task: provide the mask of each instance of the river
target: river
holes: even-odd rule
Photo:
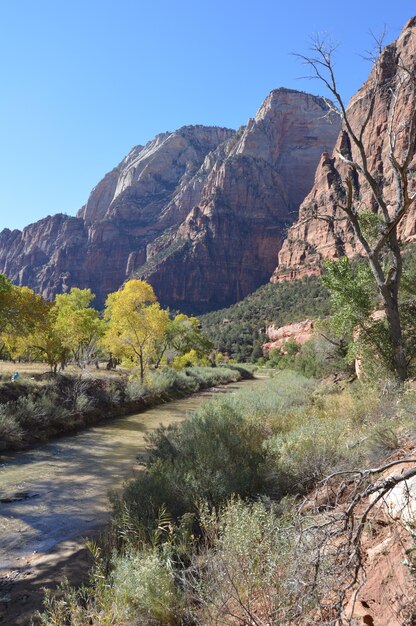
[[[116,419],[74,434],[57,439],[30,450],[10,455],[0,463],[0,575],[22,567],[27,562],[30,555],[53,551],[55,545],[71,538],[86,536],[109,519],[108,491],[118,487],[139,470],[137,455],[145,451],[145,435],[161,424],[167,425],[183,420],[204,401],[216,392],[208,391],[181,400],[173,401],[138,414]],[[256,380],[236,383],[221,388],[221,392],[231,393],[240,388],[256,384]]]

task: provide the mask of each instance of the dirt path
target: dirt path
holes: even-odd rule
[[[41,611],[43,607],[44,588],[56,590],[57,582],[66,579],[73,585],[78,585],[88,581],[88,571],[92,563],[90,554],[82,541],[67,541],[57,544],[51,552],[39,555],[33,555],[27,558],[21,568],[7,572],[0,579],[0,624],[6,626],[29,626],[35,611]]]

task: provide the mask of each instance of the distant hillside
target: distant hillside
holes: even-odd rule
[[[217,349],[240,361],[255,361],[262,355],[261,346],[266,340],[264,332],[266,326],[273,323],[279,326],[309,318],[323,317],[329,314],[330,304],[328,293],[318,277],[310,277],[292,283],[266,284],[240,302],[230,307],[206,314],[201,319],[204,330],[214,342]]]

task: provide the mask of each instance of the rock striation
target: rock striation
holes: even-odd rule
[[[343,255],[354,256],[362,252],[347,221],[339,219],[345,215],[336,207],[342,200],[339,182],[346,177],[348,167],[341,159],[340,154],[353,161],[357,156],[357,148],[351,144],[343,127],[337,139],[333,153],[325,152],[320,159],[312,189],[301,204],[298,219],[291,227],[279,253],[278,266],[272,277],[272,282],[298,278],[319,273],[324,259],[334,259]],[[363,134],[363,141],[371,172],[383,189],[388,200],[392,200],[395,189],[389,154],[389,122],[393,106],[396,106],[395,126],[397,137],[396,154],[400,154],[406,143],[406,130],[412,111],[411,99],[405,90],[397,90],[398,100],[395,104],[391,93],[399,81],[403,66],[414,73],[416,69],[416,18],[412,18],[406,25],[398,39],[383,50],[371,72],[368,79],[351,100],[347,109],[347,115],[355,132],[364,125],[368,112],[375,72],[379,72],[380,84],[370,118]],[[376,209],[369,187],[358,177],[354,182],[354,191],[363,208],[375,213]],[[399,226],[399,236],[403,242],[416,241],[415,210],[411,210]],[[416,159],[412,160],[411,168],[416,169]],[[414,178],[410,184],[415,187]]]
[[[295,219],[297,208],[313,183],[313,175],[322,151],[332,149],[340,128],[338,119],[325,99],[293,90],[277,89],[269,94],[254,118],[238,131],[216,127],[190,126],[158,135],[146,145],[134,147],[121,163],[105,176],[92,191],[88,200],[75,217],[60,215],[48,217],[20,231],[3,230],[0,234],[0,270],[18,284],[28,285],[49,298],[73,286],[90,287],[97,296],[96,305],[101,306],[109,292],[117,289],[130,277],[144,278],[152,284],[162,304],[188,311],[201,312],[234,303],[268,280],[276,264],[276,255],[283,239],[284,228]]]

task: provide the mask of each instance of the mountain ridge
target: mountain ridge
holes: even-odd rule
[[[321,152],[332,147],[339,130],[339,123],[325,99],[302,92],[280,88],[271,92],[248,123],[236,131],[222,127],[184,126],[175,131],[161,133],[143,146],[137,145],[93,188],[87,201],[74,217],[59,214],[44,218],[20,231],[3,230],[0,234],[0,270],[18,284],[25,284],[49,298],[74,286],[91,288],[97,296],[96,305],[102,306],[107,294],[118,289],[128,278],[137,277],[150,281],[163,305],[197,313],[231,304],[267,282],[275,266],[285,227],[294,219],[294,212],[313,183],[313,174]]]

